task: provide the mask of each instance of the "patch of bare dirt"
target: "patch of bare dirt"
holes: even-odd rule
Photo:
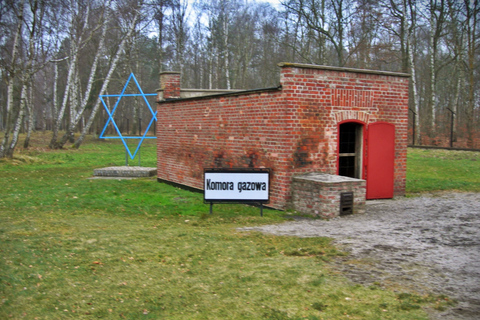
[[[431,319],[479,319],[480,311],[480,193],[444,193],[435,195],[426,195],[419,197],[388,200],[367,201],[366,214],[345,216],[329,220],[302,219],[281,224],[242,229],[260,231],[266,233],[304,237],[325,236],[335,238],[335,243],[350,254],[333,261],[333,267],[341,271],[354,282],[366,285],[379,285],[403,291],[410,290],[419,293],[429,293],[444,294],[457,300],[458,304],[444,312],[430,311]]]

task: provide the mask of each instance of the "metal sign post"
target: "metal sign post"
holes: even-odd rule
[[[270,169],[235,169],[213,168],[204,170],[204,199],[205,203],[210,203],[210,214],[212,214],[214,203],[245,203],[260,204],[260,215],[263,216],[263,204],[269,202],[270,173]]]

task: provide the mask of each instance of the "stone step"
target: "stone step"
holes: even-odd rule
[[[109,167],[97,169],[94,169],[94,176],[99,177],[148,177],[156,175],[157,169],[153,167],[126,166],[117,166],[115,167]]]

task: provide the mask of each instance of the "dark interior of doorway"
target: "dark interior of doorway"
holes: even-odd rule
[[[339,136],[339,160],[338,175],[356,178],[361,178],[362,174],[361,170],[362,166],[362,157],[363,125],[355,122],[348,122],[340,125],[339,128],[340,133]]]

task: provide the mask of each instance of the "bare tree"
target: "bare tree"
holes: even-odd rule
[[[32,88],[34,74],[45,65],[37,61],[36,39],[41,31],[41,26],[44,9],[38,0],[34,0],[29,2],[27,7],[25,1],[20,2],[18,6],[13,5],[12,9],[15,13],[17,24],[12,51],[10,63],[8,67],[7,84],[8,82],[7,114],[5,133],[3,141],[0,147],[0,158],[7,157],[11,158],[17,145],[20,131],[27,111],[29,116],[27,138],[24,145],[28,148],[29,138],[34,126],[33,110],[30,104],[32,99],[28,99],[29,92]],[[19,101],[16,105],[14,94],[14,86],[17,79],[20,89]],[[25,28],[27,36],[25,47],[23,44],[23,34]]]
[[[122,39],[109,66],[108,72],[105,77],[100,91],[99,95],[103,95],[106,91],[110,82],[112,75],[115,70],[120,59],[124,52],[124,48],[127,41],[132,35],[141,17],[142,3],[137,3],[132,9],[129,19],[127,23],[126,30],[122,37]],[[93,107],[88,120],[83,129],[80,136],[75,142],[73,146],[78,149],[82,143],[83,143],[84,139],[95,119],[95,117],[101,104],[100,98],[97,98],[94,106]]]
[[[480,93],[479,82],[479,0],[284,0],[280,9],[256,1],[231,0],[198,0],[194,2],[183,0],[124,0],[101,2],[96,0],[58,1],[23,0],[15,1],[0,1],[0,129],[4,132],[0,147],[0,157],[12,156],[21,130],[26,130],[25,148],[29,146],[29,138],[35,128],[52,129],[51,148],[62,148],[81,130],[81,136],[74,143],[78,148],[94,123],[99,127],[105,119],[100,107],[99,94],[117,91],[131,72],[142,78],[142,86],[150,92],[158,83],[158,72],[164,70],[183,71],[182,86],[210,88],[229,88],[248,89],[276,85],[278,80],[278,62],[285,61],[399,71],[411,74],[410,109],[417,114],[414,125],[417,141],[422,137],[425,143],[446,133],[446,121],[450,119],[447,107],[457,114],[457,135],[471,147],[477,143]],[[134,108],[116,113],[123,130],[126,125],[138,131],[139,123],[127,124],[127,120],[141,121],[142,115],[141,105],[135,102]]]
[[[465,27],[467,47],[466,76],[467,74],[467,95],[466,108],[465,112],[467,121],[467,146],[472,148],[474,144],[474,130],[479,127],[474,124],[479,121],[475,119],[474,114],[475,107],[479,108],[478,97],[478,77],[476,80],[476,72],[479,64],[478,59],[480,48],[480,36],[478,27],[480,12],[480,0],[464,0],[465,18]],[[477,99],[475,99],[475,90],[477,90]]]
[[[411,77],[410,86],[410,97],[411,109],[415,114],[415,121],[413,124],[416,137],[414,139],[418,141],[420,136],[420,122],[421,116],[418,99],[417,78],[417,71],[415,57],[415,40],[417,20],[416,0],[389,0],[383,3],[383,6],[388,9],[389,15],[387,16],[394,19],[398,22],[392,30],[391,26],[385,26],[399,39],[400,47],[401,72],[410,73]],[[386,23],[391,20],[388,18]]]
[[[283,3],[286,8],[293,13],[300,19],[304,21],[307,27],[319,34],[320,46],[320,50],[325,50],[323,41],[324,39],[333,46],[335,52],[336,58],[334,63],[339,66],[343,66],[346,64],[345,51],[346,51],[345,44],[347,30],[350,23],[352,3],[348,0],[291,0]]]
[[[13,141],[10,137],[10,135],[12,124],[12,120],[14,117],[14,83],[18,70],[18,57],[20,49],[20,45],[24,20],[24,14],[25,0],[20,3],[18,7],[12,7],[12,11],[14,11],[17,22],[10,61],[7,66],[7,62],[3,63],[6,68],[7,95],[6,110],[5,132],[3,140],[0,146],[0,158],[8,157],[12,158],[14,149],[11,149],[11,142]],[[18,114],[21,118],[20,110],[18,110]],[[17,145],[15,141],[13,146]]]
[[[172,4],[172,0],[154,0],[151,4],[154,14],[154,21],[157,25],[158,48],[158,52],[157,56],[158,61],[159,71],[163,71],[164,65],[164,42],[167,16],[166,11],[170,8]]]
[[[443,30],[445,22],[446,11],[445,10],[445,4],[444,0],[429,0],[429,22],[430,26],[429,31],[429,53],[430,57],[429,62],[430,84],[430,92],[428,105],[429,111],[429,124],[427,127],[428,133],[432,138],[435,134],[435,127],[437,107],[437,93],[436,82],[438,46],[440,39],[444,34]]]
[[[406,41],[406,46],[408,57],[408,62],[409,70],[411,75],[410,88],[411,96],[411,100],[410,100],[413,105],[413,109],[415,113],[414,122],[413,124],[416,137],[414,139],[418,141],[420,137],[420,115],[418,98],[417,85],[417,78],[416,63],[414,57],[415,50],[413,45],[414,41],[415,33],[416,17],[416,11],[414,3],[414,0],[403,0],[403,11],[405,12],[405,16],[409,18],[405,23],[407,32],[405,33]]]
[[[72,96],[70,110],[70,120],[66,132],[56,146],[57,147],[63,147],[68,140],[72,137],[88,105],[89,100],[91,96],[93,84],[101,57],[104,53],[105,49],[105,41],[107,29],[110,20],[109,17],[109,4],[108,2],[102,11],[103,14],[100,20],[102,25],[102,29],[93,62],[91,66],[85,91],[82,98],[79,100],[80,88],[80,81],[79,77],[78,66],[76,66],[74,74],[75,84],[72,88]]]
[[[172,68],[181,72],[183,72],[185,61],[186,46],[188,41],[188,37],[189,31],[187,24],[187,3],[180,0],[173,0],[171,8],[172,11],[170,23],[170,43],[172,44],[173,58],[173,63]]]
[[[80,2],[72,1],[70,8],[71,8],[69,20],[69,40],[70,48],[68,58],[68,70],[66,83],[61,106],[57,113],[53,128],[53,132],[49,147],[52,148],[61,148],[72,134],[86,107],[91,90],[100,55],[103,53],[108,20],[101,16],[97,18],[93,28],[89,28],[89,23],[92,20],[93,2],[87,1]],[[79,57],[85,47],[92,39],[95,33],[101,26],[102,30],[99,43],[91,69],[85,93],[81,104],[78,103],[79,92],[80,88],[79,83],[78,63]],[[70,120],[65,134],[60,141],[57,141],[60,127],[67,107],[69,107],[70,113]],[[108,6],[102,7],[102,12],[106,11]]]

